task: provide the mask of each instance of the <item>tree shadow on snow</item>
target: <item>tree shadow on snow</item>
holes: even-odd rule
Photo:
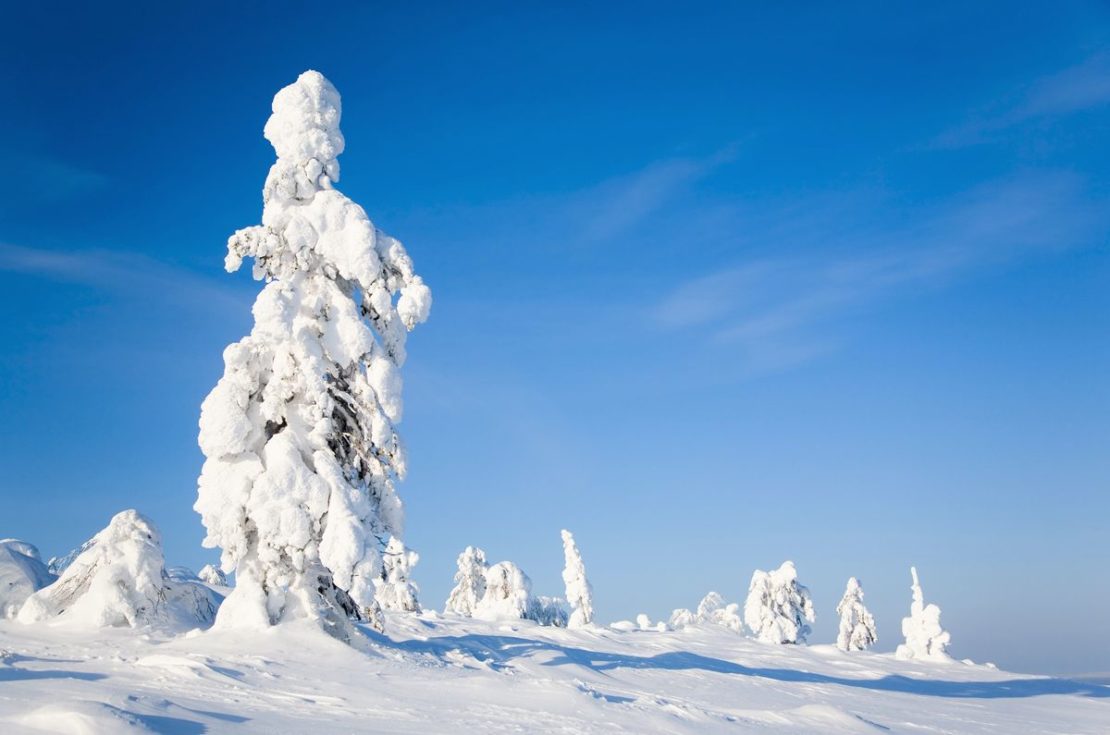
[[[383,637],[375,637],[384,644],[413,653],[431,654],[441,658],[450,652],[460,650],[496,669],[507,665],[511,659],[543,652],[555,653],[557,657],[542,664],[546,666],[577,665],[601,672],[622,668],[677,671],[692,670],[731,675],[758,677],[777,681],[833,685],[889,692],[950,698],[1013,699],[1056,694],[1103,698],[1110,698],[1110,687],[1087,682],[1049,678],[1012,679],[999,681],[953,681],[930,679],[917,679],[899,675],[889,675],[874,679],[855,679],[789,669],[754,667],[688,652],[668,652],[648,657],[588,650],[560,645],[552,642],[505,636],[471,634],[462,636],[438,637],[427,640],[391,641]]]

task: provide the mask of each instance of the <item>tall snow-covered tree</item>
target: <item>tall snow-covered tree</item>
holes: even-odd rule
[[[902,620],[902,630],[905,637],[905,643],[898,646],[896,650],[896,657],[902,659],[921,659],[941,661],[951,660],[946,651],[951,635],[940,626],[940,608],[934,604],[925,605],[922,590],[915,567],[911,567],[912,590],[911,615]]]
[[[224,572],[235,571],[237,584],[219,611],[217,625],[264,626],[295,618],[310,618],[337,637],[350,639],[349,615],[375,619],[374,582],[382,573],[381,550],[389,536],[403,536],[403,510],[393,484],[405,474],[405,456],[396,428],[402,414],[400,366],[404,363],[406,333],[428,316],[432,298],[401,243],[375,228],[362,208],[334,188],[345,141],[339,127],[341,108],[339,92],[320,73],[311,70],[277,93],[263,133],[278,155],[264,183],[262,224],[237,231],[228,239],[227,271],[236,271],[245,258],[253,258],[253,277],[266,282],[253,307],[255,323],[250,335],[224,350],[224,374],[202,405],[199,444],[206,458],[195,505],[207,530],[206,547],[221,547]]]
[[[874,619],[863,603],[864,593],[860,584],[854,576],[848,580],[845,592],[835,611],[840,617],[837,646],[841,651],[857,651],[869,649],[878,639]]]
[[[807,587],[797,583],[797,574],[794,564],[787,560],[776,570],[769,572],[756,570],[753,575],[744,609],[744,620],[759,640],[779,644],[803,643],[811,630],[808,624],[816,621],[813,606]]]
[[[419,560],[418,554],[405,548],[404,544],[396,536],[391,538],[385,549],[383,563],[383,578],[377,583],[376,598],[382,609],[403,612],[419,612],[418,589],[410,577],[412,569]]]
[[[445,605],[445,612],[458,614],[469,617],[473,615],[486,592],[486,572],[488,567],[484,550],[469,545],[457,558],[457,571],[454,577],[455,586],[451,591]]]
[[[572,534],[564,529],[561,533],[564,548],[565,566],[562,575],[566,591],[566,599],[572,610],[567,627],[576,628],[593,624],[593,614],[592,587],[587,578],[581,555]]]

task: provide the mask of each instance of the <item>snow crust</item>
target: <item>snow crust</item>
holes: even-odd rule
[[[21,735],[75,732],[113,733],[144,732],[221,735],[239,733],[581,733],[711,735],[719,733],[806,734],[958,733],[962,735],[1105,735],[1110,718],[1110,687],[1099,684],[1014,674],[953,662],[907,661],[869,651],[842,653],[831,645],[769,646],[711,624],[671,632],[543,627],[526,620],[487,622],[465,617],[388,613],[388,637],[366,631],[373,644],[366,653],[349,647],[299,621],[267,631],[209,631],[198,635],[169,637],[108,628],[93,636],[65,628],[0,621],[0,649],[11,652],[0,666],[0,732]]]

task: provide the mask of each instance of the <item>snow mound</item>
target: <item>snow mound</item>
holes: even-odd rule
[[[74,701],[47,705],[31,712],[18,719],[19,723],[30,728],[35,732],[51,733],[53,735],[104,735],[108,733],[135,732],[153,732],[139,717],[106,703],[87,701]]]
[[[55,582],[29,596],[18,613],[19,621],[29,623],[56,620],[80,627],[138,626],[147,625],[184,629],[210,623],[220,602],[220,597],[200,583],[187,579],[176,569],[177,577],[171,577],[165,570],[160,534],[150,520],[132,509],[116,514],[107,527],[82,546],[83,551],[69,564]]]
[[[55,578],[42,561],[37,548],[26,542],[14,539],[0,540],[0,618],[13,618],[30,595],[53,582]]]

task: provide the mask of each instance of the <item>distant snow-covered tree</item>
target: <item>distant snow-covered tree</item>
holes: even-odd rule
[[[808,624],[815,621],[813,605],[807,588],[797,583],[797,574],[794,564],[787,560],[776,570],[769,572],[756,570],[753,575],[744,609],[744,620],[759,640],[779,644],[804,643],[811,629]]]
[[[392,536],[385,549],[383,562],[384,568],[383,577],[377,585],[376,598],[382,609],[403,612],[419,612],[418,589],[410,579],[411,571],[420,558],[416,552],[406,549],[400,539]]]
[[[458,614],[469,617],[474,614],[486,591],[486,573],[488,568],[484,551],[479,548],[468,546],[457,558],[457,571],[454,577],[455,586],[451,591],[445,605],[445,612]]]
[[[911,567],[912,590],[911,615],[902,620],[902,630],[905,637],[905,643],[898,646],[896,650],[896,657],[902,659],[921,659],[941,661],[948,661],[951,657],[945,652],[950,640],[950,634],[940,626],[940,608],[934,604],[925,605],[922,590],[915,567]]]
[[[669,624],[671,628],[678,630],[697,623],[697,617],[695,613],[685,607],[673,610],[669,620]]]
[[[108,526],[81,547],[83,551],[69,563],[56,581],[31,595],[19,611],[18,618],[21,622],[34,622],[55,619],[80,627],[139,626],[151,625],[179,629],[187,629],[211,622],[219,604],[220,596],[190,578],[192,573],[182,569],[172,578],[165,569],[160,534],[152,522],[134,510],[126,510],[114,516]]]
[[[207,530],[205,546],[222,548],[221,567],[236,574],[236,586],[218,613],[217,626],[266,626],[292,618],[311,619],[342,640],[355,635],[347,616],[380,620],[374,583],[382,574],[381,552],[388,536],[402,537],[403,510],[393,484],[405,474],[405,456],[396,428],[402,414],[400,366],[404,363],[406,333],[428,316],[432,298],[401,243],[375,228],[362,208],[335,189],[344,139],[339,127],[341,109],[339,92],[320,74],[311,70],[277,93],[264,133],[278,155],[264,183],[262,224],[237,231],[228,241],[227,271],[236,271],[245,258],[253,258],[253,277],[266,282],[253,307],[255,323],[250,335],[224,350],[224,374],[202,405],[199,444],[206,458],[195,505]]]
[[[568,627],[575,628],[586,626],[593,623],[593,612],[592,587],[587,578],[581,555],[572,534],[564,529],[561,533],[564,548],[565,566],[562,575],[566,591],[566,599],[572,610],[569,619]]]
[[[558,627],[567,627],[570,616],[567,609],[567,602],[559,597],[537,596],[532,598],[529,610],[525,617],[536,622],[540,625]]]
[[[490,620],[511,619],[526,619],[534,609],[533,604],[531,580],[515,563],[504,561],[489,567],[485,574],[486,590],[474,613],[474,617]]]
[[[225,587],[228,586],[227,578],[223,571],[211,564],[206,564],[197,575],[199,579],[209,585]]]
[[[695,618],[695,622],[706,624],[719,625],[742,633],[743,625],[739,611],[739,605],[735,603],[726,603],[723,597],[715,591],[710,591],[699,603]]]
[[[835,611],[840,617],[837,647],[843,651],[859,651],[869,649],[877,640],[877,636],[874,618],[863,603],[864,593],[860,584],[854,576],[848,580],[845,592]]]

